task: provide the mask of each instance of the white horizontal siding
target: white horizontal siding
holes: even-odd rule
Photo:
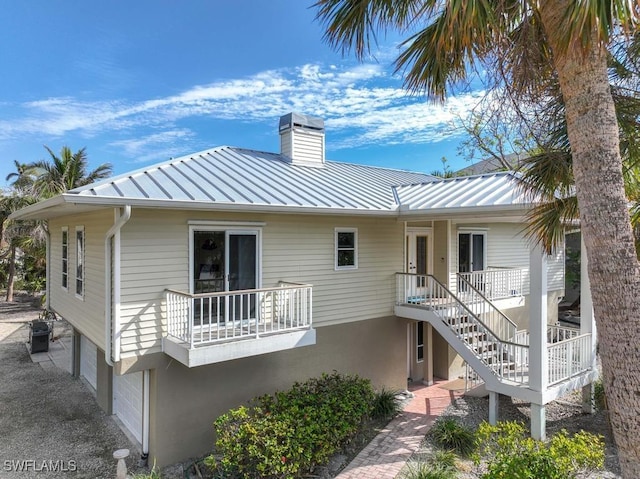
[[[113,223],[114,215],[111,208],[88,215],[69,216],[51,219],[48,224],[51,236],[50,277],[50,306],[95,345],[104,350],[105,344],[105,331],[104,327],[105,313],[105,287],[104,276],[105,268],[104,245],[105,234]],[[84,300],[75,296],[76,280],[76,245],[75,226],[84,226],[85,240]],[[69,234],[68,261],[68,289],[63,291],[61,283],[61,246],[63,225],[68,227]]]
[[[477,224],[478,232],[486,232],[486,239],[487,267],[498,267],[523,268],[525,286],[522,294],[529,295],[529,261],[531,242],[524,234],[525,224],[509,223],[492,223],[490,224]],[[548,291],[564,290],[564,245],[548,258]],[[456,289],[456,273],[459,269],[458,262],[458,232],[472,232],[473,226],[465,224],[463,230],[459,230],[457,225],[453,224],[451,232],[451,239],[452,245],[450,258],[452,266],[449,288]]]
[[[131,220],[123,227],[121,250],[121,348],[123,356],[161,350],[163,293],[166,288],[189,291],[189,220],[264,222],[262,230],[262,287],[276,286],[279,281],[313,283],[313,305],[314,325],[318,326],[393,315],[395,272],[403,270],[403,225],[395,220],[365,219],[350,220],[340,217],[279,215],[215,214],[169,211],[140,210],[134,208]],[[358,228],[358,270],[334,271],[334,231],[336,227]]]

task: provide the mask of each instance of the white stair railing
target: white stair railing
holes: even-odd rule
[[[464,273],[458,273],[458,297],[462,301],[502,340],[523,344],[516,340],[518,331],[517,325],[493,304],[477,287],[477,283],[468,282],[468,274]]]
[[[407,305],[416,306],[430,310],[446,324],[456,335],[463,345],[467,348],[490,370],[500,379],[522,383],[526,383],[526,373],[528,369],[528,345],[519,344],[502,338],[498,335],[468,306],[431,275],[419,275],[404,273],[397,273],[397,280],[396,303],[400,305]]]

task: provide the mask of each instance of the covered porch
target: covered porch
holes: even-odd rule
[[[396,273],[396,315],[424,323],[437,332],[457,352],[472,371],[464,374],[469,381],[480,380],[490,395],[490,419],[497,420],[498,394],[504,394],[532,402],[532,436],[545,438],[545,404],[573,390],[584,388],[585,410],[590,410],[591,383],[597,378],[596,357],[596,339],[588,281],[582,281],[582,319],[580,328],[563,327],[548,319],[548,256],[536,246],[530,246],[528,268],[488,268],[483,270],[464,272],[449,271],[456,281],[442,281],[433,274]],[[525,292],[528,296],[528,320],[526,324],[517,324],[505,315],[501,306],[522,297]],[[583,278],[587,278],[586,259],[583,254]]]

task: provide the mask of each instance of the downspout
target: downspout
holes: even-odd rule
[[[45,290],[45,310],[50,310],[50,289],[51,279],[50,275],[51,253],[51,238],[48,226],[48,222],[45,225],[45,240],[46,252],[45,256],[46,266],[45,279],[46,283]]]
[[[112,361],[112,353],[113,345],[117,340],[120,332],[119,325],[120,279],[120,230],[131,217],[131,205],[124,205],[124,211],[117,218],[114,224],[107,232],[105,238],[105,362],[112,367],[114,366],[113,361],[117,362],[119,359],[120,352],[118,347]],[[114,250],[112,255],[111,241],[113,237],[114,243]],[[115,263],[112,269],[112,256],[115,256]]]
[[[143,466],[148,466],[149,444],[150,427],[149,423],[150,415],[150,395],[149,386],[150,370],[143,370],[143,413],[142,448],[142,452],[141,461]]]

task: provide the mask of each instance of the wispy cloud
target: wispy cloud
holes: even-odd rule
[[[121,149],[125,155],[136,158],[137,162],[144,162],[148,160],[162,158],[169,158],[185,151],[185,146],[196,136],[191,130],[185,129],[177,129],[175,130],[168,130],[140,137],[130,139],[111,142],[110,145]]]
[[[263,71],[249,77],[221,81],[195,86],[177,94],[135,102],[120,100],[90,102],[71,97],[48,98],[18,105],[1,105],[0,139],[11,139],[34,135],[62,136],[71,132],[89,136],[116,131],[121,138],[136,137],[111,143],[132,156],[142,159],[152,150],[156,158],[160,151],[181,150],[177,146],[193,139],[194,133],[181,125],[181,121],[201,118],[272,122],[275,116],[294,110],[323,117],[335,140],[331,145],[334,149],[366,145],[403,143],[425,143],[437,141],[459,134],[454,127],[456,119],[466,117],[479,100],[481,92],[452,97],[443,105],[428,103],[422,98],[408,96],[402,88],[401,80],[394,76],[378,62],[354,65],[305,64],[297,68]],[[149,129],[146,136],[138,137],[143,126]]]

